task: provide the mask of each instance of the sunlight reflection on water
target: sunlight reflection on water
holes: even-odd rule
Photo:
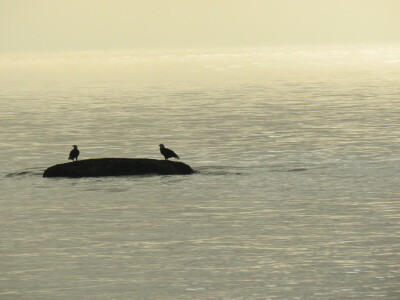
[[[126,64],[104,60],[100,57],[79,66],[74,59],[43,64],[17,65],[7,62],[7,72],[1,70],[0,108],[2,112],[0,138],[2,142],[1,171],[0,249],[1,261],[0,299],[75,299],[90,298],[113,299],[321,299],[374,298],[397,299],[400,294],[399,241],[400,219],[399,158],[399,76],[389,66],[385,72],[377,62],[383,61],[369,52],[353,64],[343,51],[340,60],[327,61],[319,51],[310,65],[305,62],[285,67],[294,57],[283,54],[256,52],[252,54],[187,56],[182,54],[160,58],[123,59]],[[72,144],[79,144],[82,159],[101,157],[137,157],[160,158],[158,146],[161,142],[172,148],[198,172],[189,176],[161,176],[64,179],[42,179],[42,171],[50,165],[66,162]],[[310,51],[296,55],[309,58]],[[375,57],[370,65],[365,65],[371,55]]]

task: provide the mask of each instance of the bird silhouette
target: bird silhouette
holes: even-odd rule
[[[179,159],[179,156],[173,151],[167,148],[162,144],[159,145],[161,154],[164,156],[165,160],[169,160],[167,159],[173,157]]]
[[[78,147],[77,145],[73,145],[73,148],[75,149],[72,149],[69,155],[69,158],[67,159],[74,161],[74,158],[77,162],[78,158],[78,155],[79,157],[80,151],[79,152]]]

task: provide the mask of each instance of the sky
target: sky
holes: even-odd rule
[[[400,43],[400,0],[0,0],[0,53],[27,52],[151,49],[245,47],[258,47],[298,45],[367,44],[377,43],[394,44]]]

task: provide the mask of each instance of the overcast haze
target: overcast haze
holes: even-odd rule
[[[117,50],[166,48],[242,47],[285,45],[372,43],[400,43],[400,0],[144,0],[0,0],[0,52],[95,50]]]

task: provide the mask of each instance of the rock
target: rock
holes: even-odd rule
[[[187,164],[180,162],[165,160],[146,159],[134,158],[101,158],[99,159],[89,159],[55,165],[46,169],[43,174],[43,177],[88,177],[111,176],[144,175],[148,174],[169,175],[184,175],[193,173],[193,169]]]

